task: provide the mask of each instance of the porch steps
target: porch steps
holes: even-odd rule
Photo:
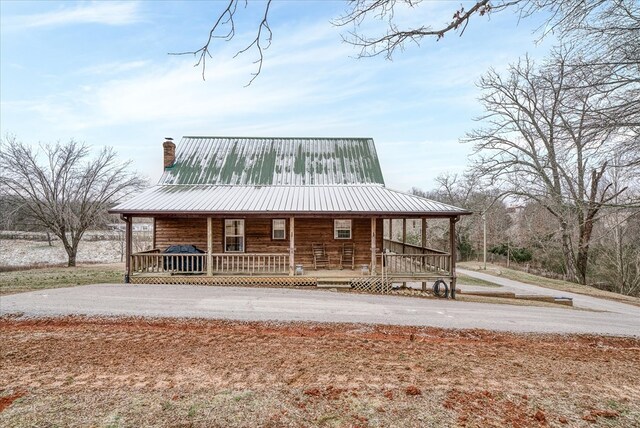
[[[347,279],[341,278],[343,279],[329,278],[317,278],[317,285],[316,283],[317,288],[328,288],[347,289],[351,289],[351,279]]]

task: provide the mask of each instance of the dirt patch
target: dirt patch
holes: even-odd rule
[[[606,423],[630,427],[640,425],[640,339],[589,336],[523,335],[475,330],[449,330],[430,328],[337,324],[232,322],[195,320],[94,319],[70,318],[38,320],[0,319],[0,389],[0,397],[8,397],[20,390],[27,393],[0,413],[0,425],[123,426],[179,425],[184,426],[497,426],[530,427],[549,426],[596,426]]]
[[[27,394],[26,393],[25,391],[17,391],[8,395],[0,396],[0,413],[3,411],[8,407],[15,401],[20,398]]]

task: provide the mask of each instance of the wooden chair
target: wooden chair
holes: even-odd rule
[[[329,259],[326,251],[324,242],[320,244],[314,243],[312,245],[312,250],[314,262],[314,269],[317,270],[319,266],[326,268],[329,264]]]
[[[352,270],[353,270],[355,266],[354,243],[343,243],[341,258],[340,263],[340,268],[343,269],[345,265],[348,266],[350,265]]]

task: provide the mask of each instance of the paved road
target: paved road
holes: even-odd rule
[[[265,320],[374,323],[444,327],[449,328],[477,328],[524,332],[590,333],[640,336],[640,308],[631,313],[586,311],[566,308],[529,307],[404,297],[340,293],[322,290],[307,290],[264,288],[218,287],[171,285],[141,285],[101,284],[31,292],[0,297],[0,315],[19,312],[30,317],[55,316],[74,314],[115,316],[122,315],[160,317],[192,317],[243,320]]]

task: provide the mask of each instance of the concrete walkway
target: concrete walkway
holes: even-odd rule
[[[556,308],[517,306],[502,304],[489,304],[395,296],[369,295],[318,290],[170,285],[139,285],[101,284],[30,292],[0,297],[0,315],[19,312],[28,317],[76,315],[105,316],[192,317],[217,319],[372,323],[460,328],[477,328],[506,331],[552,333],[586,333],[640,336],[640,308],[630,307],[623,311],[597,312],[560,307]]]

